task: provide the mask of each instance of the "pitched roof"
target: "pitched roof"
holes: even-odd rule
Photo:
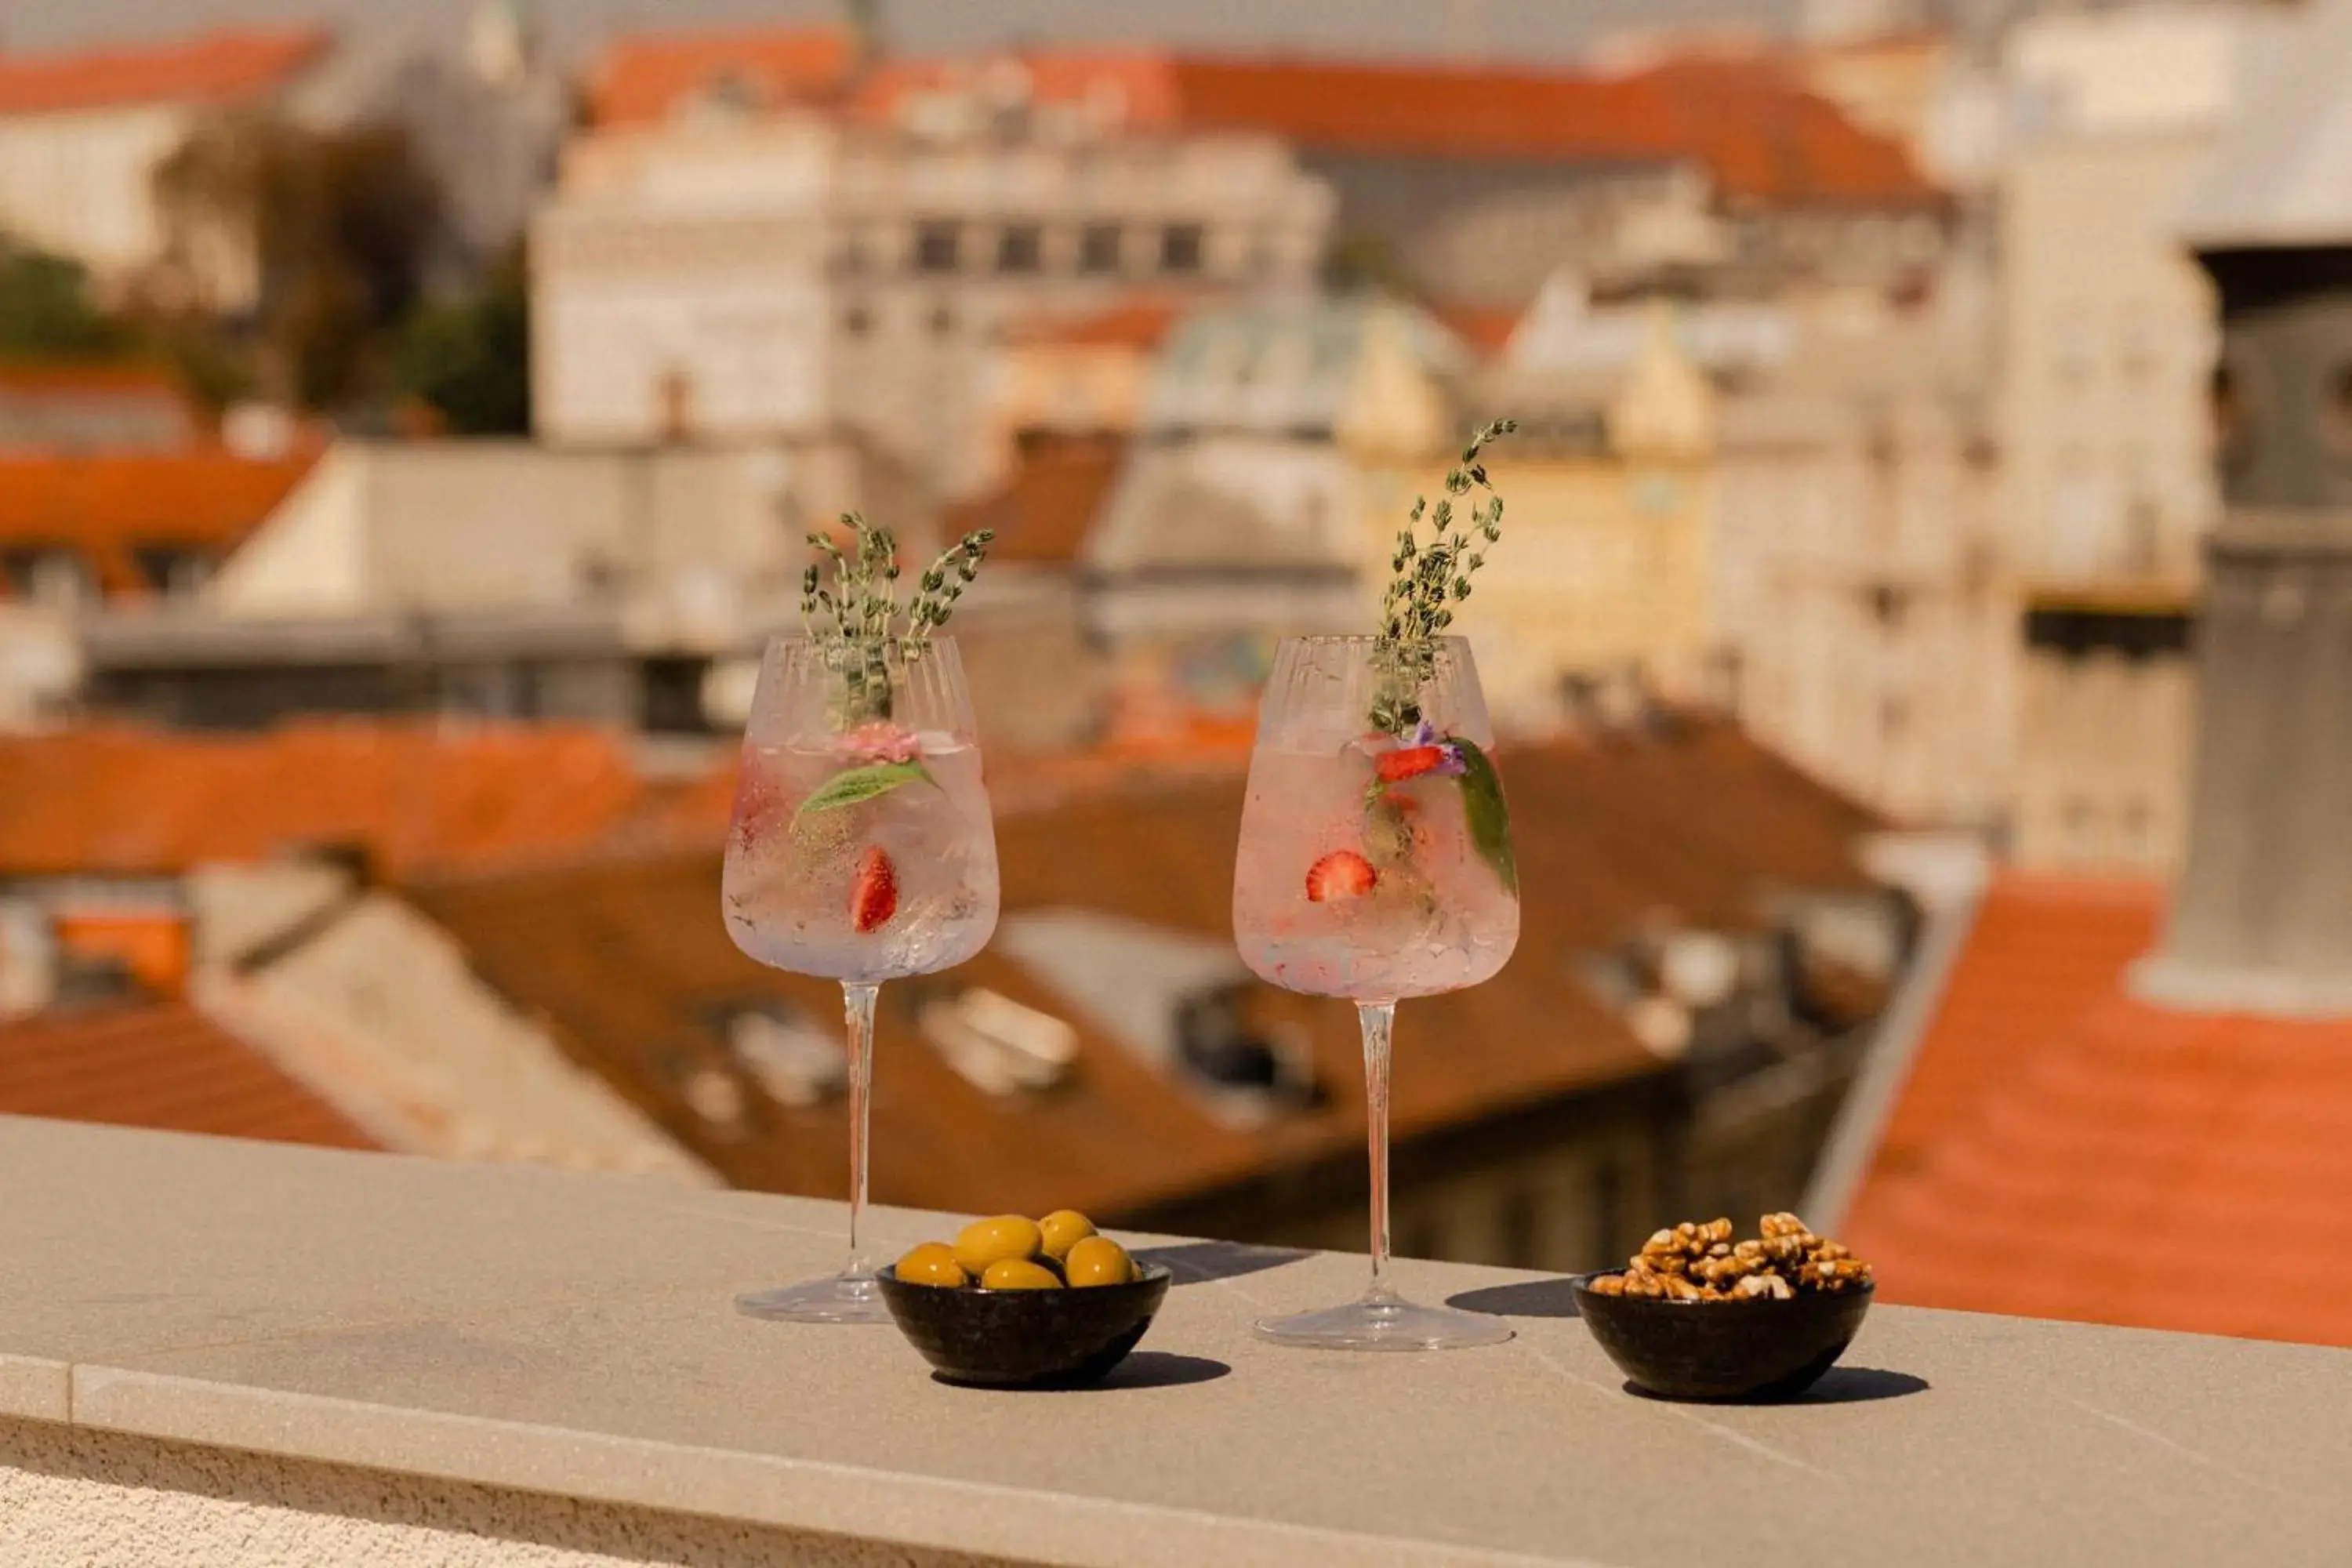
[[[2167,1012],[2126,994],[2126,968],[2157,943],[2165,896],[2156,883],[2005,874],[1991,885],[1871,1163],[1842,1237],[1875,1264],[1887,1300],[1937,1307],[2352,1346],[2352,1259],[2326,1246],[2293,1247],[2293,1262],[2274,1263],[2263,1241],[2284,1223],[2326,1237],[2352,1225],[2352,1020],[2306,1022]]]
[[[772,110],[795,101],[830,95],[846,83],[855,55],[849,36],[837,28],[810,27],[633,35],[614,40],[588,72],[585,85],[589,119],[600,127],[661,120],[682,101],[725,82],[749,94],[757,107]]]
[[[332,47],[331,35],[318,29],[217,31],[167,43],[57,55],[0,54],[0,115],[32,114],[158,103],[227,104],[247,101],[276,89],[315,62]]]
[[[1769,60],[1692,59],[1618,76],[1454,66],[1320,63],[1178,58],[1173,63],[1182,121],[1190,130],[1263,131],[1316,153],[1492,162],[1655,163],[1696,160],[1727,197],[1761,201],[1929,204],[1940,199],[1898,143],[1859,128],[1832,104],[1810,93],[1785,68]]]
[[[1675,60],[1620,76],[1491,67],[1207,57],[1149,51],[1035,50],[1016,56],[889,60],[853,85],[853,57],[843,35],[820,30],[646,37],[616,44],[591,77],[590,100],[599,124],[657,119],[685,98],[730,79],[749,86],[761,108],[846,95],[845,107],[860,119],[892,120],[914,95],[958,85],[985,89],[1007,78],[1034,103],[1090,107],[1131,132],[1253,132],[1272,135],[1314,153],[1460,161],[1621,163],[1700,163],[1727,197],[1755,201],[1932,205],[1941,198],[1898,142],[1861,128],[1831,102],[1811,93],[1786,63],[1765,58]]]
[[[1633,922],[1665,909],[1698,922],[1754,930],[1768,890],[1782,886],[1862,886],[1848,845],[1870,819],[1724,728],[1698,725],[1673,738],[1563,742],[1507,753],[1525,892],[1519,958],[1488,984],[1408,1007],[1392,1110],[1399,1141],[1569,1100],[1659,1068],[1622,1023],[1570,976],[1570,955],[1622,939]],[[842,1191],[847,1126],[839,1102],[794,1109],[752,1091],[706,1021],[708,1008],[732,998],[780,996],[818,1021],[837,1017],[838,992],[826,983],[763,969],[732,947],[720,921],[717,849],[426,882],[410,895],[467,949],[488,982],[550,1023],[567,1046],[736,1184],[824,1195]],[[1134,1216],[1278,1170],[1360,1160],[1360,1041],[1345,1006],[1252,986],[1246,1005],[1257,1020],[1306,1040],[1329,1102],[1248,1130],[1224,1122],[1068,1003],[1001,940],[957,973],[958,979],[1073,1022],[1079,1038],[1072,1079],[1039,1097],[994,1097],[963,1079],[919,1035],[903,1003],[912,987],[887,987],[879,1028],[874,1187],[880,1202],[1024,1210],[1069,1204],[1103,1215]],[[997,834],[1007,920],[1076,909],[1220,944],[1230,942],[1231,879],[1242,795],[1238,758],[1210,773],[1132,770],[1116,779],[1063,777],[1061,788],[999,789]],[[744,1082],[751,1110],[741,1134],[718,1132],[689,1108],[681,1081],[705,1068]]]
[[[336,1110],[264,1056],[185,1004],[172,1003],[45,1014],[0,1025],[0,1112],[162,1130],[364,1149],[376,1145]]]
[[[360,846],[393,872],[433,865],[497,862],[578,850],[629,826],[646,795],[621,737],[587,727],[320,721],[254,735],[196,736],[106,727],[0,739],[0,875],[170,874],[204,862],[258,859],[307,847]]]
[[[0,547],[68,548],[83,556],[102,589],[110,594],[142,592],[148,584],[133,553],[141,546],[171,545],[226,554],[270,515],[310,469],[311,457],[254,460],[216,447],[192,451],[0,457]]]
[[[1076,564],[1113,487],[1125,455],[1125,442],[1115,436],[1034,434],[1020,441],[1010,474],[997,489],[950,509],[944,531],[952,537],[982,528],[996,531],[990,557],[1000,562],[1063,565]]]

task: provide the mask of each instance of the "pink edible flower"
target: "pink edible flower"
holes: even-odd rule
[[[884,763],[901,764],[916,761],[922,752],[919,735],[885,721],[875,721],[843,734],[835,742],[835,751],[859,765]]]

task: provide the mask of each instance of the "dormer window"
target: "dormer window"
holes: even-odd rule
[[[1063,1020],[984,988],[971,988],[948,994],[935,993],[921,996],[916,1003],[917,1023],[922,1036],[961,1077],[990,1094],[1003,1096],[1049,1089],[1065,1079],[1075,1064],[1077,1046],[1076,1032]]]

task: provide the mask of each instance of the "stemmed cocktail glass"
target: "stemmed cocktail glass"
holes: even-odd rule
[[[1234,902],[1235,935],[1243,959],[1260,978],[1289,990],[1356,1001],[1364,1050],[1370,1158],[1371,1281],[1356,1302],[1257,1323],[1260,1335],[1281,1343],[1364,1350],[1442,1349],[1501,1342],[1512,1333],[1500,1318],[1408,1303],[1389,1280],[1388,1119],[1391,1035],[1396,1002],[1480,984],[1501,968],[1517,942],[1519,912],[1507,814],[1487,751],[1493,737],[1469,647],[1460,637],[1434,637],[1403,648],[1370,637],[1286,638],[1280,646],[1262,708],[1240,837]]]
[[[986,944],[999,916],[999,877],[992,819],[961,666],[952,638],[879,639],[865,647],[794,636],[774,638],[766,648],[744,742],[724,871],[724,914],[730,937],[748,955],[773,968],[839,980],[844,990],[847,1041],[851,1167],[848,1260],[838,1276],[738,1298],[738,1308],[751,1316],[803,1321],[888,1322],[862,1245],[861,1227],[867,1190],[869,1100],[876,997],[881,982],[943,970],[970,959]]]

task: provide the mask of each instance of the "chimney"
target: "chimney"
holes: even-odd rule
[[[2135,972],[2134,987],[2146,999],[2187,1009],[2352,1016],[2352,98],[2338,89],[2352,68],[2352,0],[2330,0],[2315,8],[2299,69],[2226,152],[2186,214],[2185,234],[2220,293],[2223,348],[2212,386],[2224,519],[2207,548],[2199,634],[2200,693],[2189,849],[2161,948]]]

